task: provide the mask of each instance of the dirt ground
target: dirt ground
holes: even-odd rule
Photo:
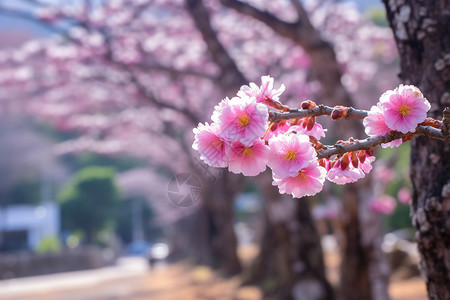
[[[257,300],[262,299],[261,291],[256,287],[240,287],[240,277],[235,277],[226,279],[222,278],[216,273],[205,267],[193,267],[184,262],[170,265],[159,265],[154,269],[139,276],[110,280],[94,285],[83,288],[71,289],[40,293],[34,293],[14,300],[92,300],[101,300],[105,299],[112,300],[118,299],[131,300],[249,300]],[[393,300],[427,300],[424,282],[420,278],[415,277],[407,280],[401,280],[397,279],[392,282],[389,290]],[[326,262],[328,269],[328,276],[331,282],[335,284],[338,280],[339,256],[335,253],[326,253]],[[248,264],[257,252],[253,246],[240,249],[240,256],[244,259],[244,263]]]

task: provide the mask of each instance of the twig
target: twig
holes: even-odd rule
[[[405,137],[412,134],[419,135],[423,135],[432,138],[441,140],[446,141],[442,132],[438,129],[428,126],[421,126],[419,125],[414,133],[408,133],[404,134],[400,132],[393,131],[383,136],[373,137],[351,143],[346,145],[344,144],[336,144],[325,150],[318,151],[318,158],[329,158],[334,155],[345,154],[345,153],[360,150],[368,150],[380,144],[384,143],[388,143],[397,139]]]
[[[322,105],[320,105],[312,109],[305,109],[307,110],[300,109],[290,109],[290,112],[284,113],[271,112],[269,117],[269,121],[274,122],[284,120],[306,118],[304,117],[314,116],[331,115],[335,108],[333,107]],[[367,116],[368,112],[364,110],[360,110],[350,107],[347,108],[347,115],[344,117],[347,119],[362,119]]]

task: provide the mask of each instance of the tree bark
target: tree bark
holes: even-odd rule
[[[411,216],[413,224],[417,229],[416,238],[421,259],[420,266],[421,274],[427,285],[428,297],[432,299],[450,299],[450,145],[438,140],[432,140],[425,137],[415,137],[411,144],[411,165],[410,174],[414,190],[411,208]],[[401,70],[399,77],[406,84],[412,84],[417,86],[431,103],[430,116],[438,119],[442,118],[444,108],[450,105],[450,1],[446,0],[438,1],[384,1],[390,25],[394,33],[400,57]]]
[[[259,254],[254,263],[247,283],[258,283],[263,289],[266,298],[273,299],[298,299],[321,300],[333,299],[333,290],[325,276],[323,256],[320,239],[308,206],[308,198],[294,199],[289,195],[280,195],[277,188],[272,186],[271,174],[267,172],[259,177],[265,198],[265,228]]]

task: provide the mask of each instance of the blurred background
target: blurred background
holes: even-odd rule
[[[275,88],[285,84],[282,102],[296,108],[306,99],[333,106],[341,104],[366,109],[375,104],[382,93],[397,86],[398,60],[394,41],[380,1],[318,1],[136,0],[0,0],[0,299],[426,299],[425,286],[419,277],[417,253],[409,213],[410,192],[408,143],[394,149],[377,149],[377,159],[371,176],[344,188],[328,182],[320,195],[299,199],[281,195],[271,185],[271,175],[267,172],[256,177],[244,177],[204,165],[192,147],[193,129],[200,122],[209,122],[214,106],[226,96],[233,97],[241,86],[254,81],[259,87],[261,76],[268,75],[275,77]],[[338,139],[362,136],[364,130],[349,123],[336,125],[324,118],[319,120],[328,131],[324,143],[332,144]]]

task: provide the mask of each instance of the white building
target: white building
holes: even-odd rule
[[[38,206],[24,205],[14,205],[1,209],[0,207],[0,249],[17,250],[26,248],[35,249],[43,238],[50,236],[59,236],[60,230],[60,215],[58,205],[53,202],[48,201]]]

